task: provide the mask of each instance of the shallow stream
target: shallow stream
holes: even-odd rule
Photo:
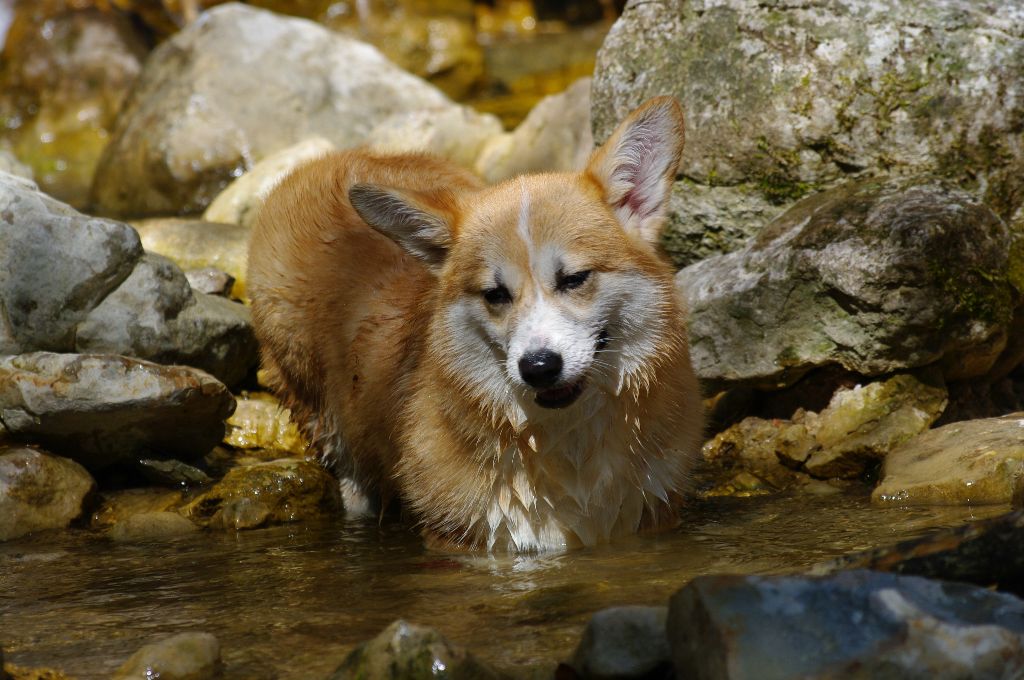
[[[622,604],[659,604],[694,576],[711,573],[750,573],[799,570],[832,557],[921,535],[933,527],[947,527],[1004,513],[1008,507],[889,509],[872,508],[863,492],[807,497],[726,498],[700,502],[689,509],[683,529],[669,533],[631,538],[606,547],[538,557],[494,557],[426,551],[413,529],[398,522],[351,524],[336,520],[235,533],[201,533],[168,542],[128,545],[114,543],[84,531],[47,535],[0,545],[0,639],[10,663],[59,668],[81,680],[105,678],[139,647],[163,636],[188,631],[212,632],[220,639],[228,678],[323,678],[330,674],[356,644],[373,636],[397,617],[431,626],[500,667],[522,676],[550,677],[557,662],[569,657],[590,614],[602,608]]]

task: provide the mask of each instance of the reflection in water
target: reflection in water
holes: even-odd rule
[[[949,526],[1006,512],[1005,507],[874,509],[861,494],[802,498],[717,499],[693,506],[681,531],[624,540],[610,546],[555,555],[490,557],[477,554],[439,553],[426,550],[413,530],[401,524],[347,524],[337,521],[229,534],[205,533],[158,544],[120,545],[86,533],[39,537],[0,546],[0,642],[13,663],[59,667],[81,679],[104,678],[141,645],[161,636],[188,631],[208,631],[220,637],[229,678],[311,678],[328,676],[352,647],[400,617],[437,628],[451,639],[506,669],[531,669],[548,678],[556,662],[570,655],[585,621],[597,609],[620,604],[659,604],[696,574],[795,571],[828,558],[913,537],[933,527]]]

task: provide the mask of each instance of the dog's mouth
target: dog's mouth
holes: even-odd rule
[[[552,409],[564,408],[575,402],[583,392],[585,385],[585,379],[580,379],[574,383],[544,390],[540,390],[536,393],[535,402],[542,407]]]

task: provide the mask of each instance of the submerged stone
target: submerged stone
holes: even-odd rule
[[[1012,311],[1018,296],[1008,278],[1009,233],[1005,224],[989,209],[966,193],[938,183],[914,179],[850,184],[800,202],[766,228],[742,250],[692,264],[677,275],[678,286],[687,299],[690,313],[691,354],[698,377],[713,386],[753,385],[776,388],[791,384],[813,369],[837,365],[868,378],[936,363],[947,379],[964,379],[984,375],[994,364],[1007,343]]]
[[[1024,492],[1024,411],[1000,417],[952,423],[922,434],[892,452],[884,464],[882,481],[872,493],[872,501],[878,504],[903,506],[914,505],[1000,504],[1009,503]]]
[[[37,441],[51,450],[71,458],[92,469],[142,457],[196,459],[210,451],[223,437],[225,419],[234,409],[234,400],[223,384],[201,371],[182,366],[164,366],[122,356],[39,353],[0,358],[0,421],[12,437]]]
[[[330,680],[413,680],[421,678],[441,678],[453,680],[499,680],[505,677],[479,660],[471,653],[449,642],[439,633],[433,629],[398,620],[386,628],[381,634],[354,650],[332,676]]]
[[[183,502],[182,490],[168,490],[164,488],[132,488],[121,490],[103,492],[99,506],[92,514],[90,525],[92,529],[108,529],[116,524],[124,522],[135,515],[166,512],[178,508]]]
[[[186,518],[175,512],[162,511],[141,513],[130,516],[112,526],[107,535],[116,542],[140,542],[161,540],[189,534],[197,531],[198,527]]]
[[[340,509],[338,482],[316,463],[299,459],[281,459],[268,462],[231,468],[219,482],[196,498],[183,509],[184,514],[202,525],[216,528],[237,529],[253,528],[268,523],[281,523],[301,521],[335,512]]]
[[[113,675],[113,680],[149,680],[155,678],[162,680],[204,680],[222,677],[223,665],[221,659],[220,643],[214,635],[206,633],[181,633],[143,647],[125,662]]]
[[[665,630],[668,607],[623,606],[598,611],[588,622],[570,664],[580,679],[587,680],[611,680],[668,678],[671,672],[671,657]]]
[[[667,630],[677,677],[747,679],[753,680],[897,677],[910,680],[1001,679],[1024,674],[1024,603],[1015,597],[966,584],[931,581],[922,578],[865,571],[847,571],[828,577],[780,576],[699,576],[670,599]]]
[[[64,528],[73,520],[82,515],[86,499],[95,488],[95,481],[82,466],[69,459],[50,455],[35,448],[10,446],[0,446],[0,541],[16,538],[35,531]]]

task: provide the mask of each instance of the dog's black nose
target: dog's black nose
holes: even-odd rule
[[[557,382],[562,371],[563,363],[561,356],[557,353],[547,349],[525,353],[518,363],[521,376],[526,383],[535,388],[548,388]]]

